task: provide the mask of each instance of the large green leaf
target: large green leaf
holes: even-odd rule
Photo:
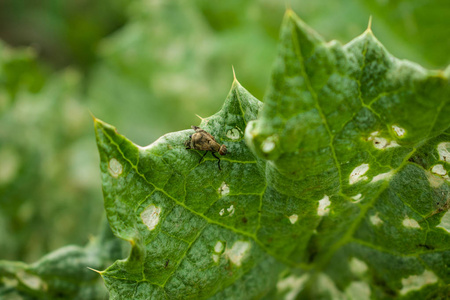
[[[103,268],[122,256],[122,242],[113,235],[106,220],[103,220],[102,229],[98,237],[94,238],[84,247],[73,245],[66,246],[49,253],[33,264],[28,264],[21,262],[8,261],[0,260],[0,299],[8,300],[27,299],[99,299],[107,298],[107,292],[103,284],[93,270],[88,268],[97,269]]]
[[[288,10],[281,31],[281,45],[264,105],[255,121],[261,104],[235,81],[221,112],[202,120],[200,126],[227,146],[229,153],[221,159],[222,172],[218,168],[216,160],[209,155],[200,163],[201,151],[185,149],[184,142],[194,130],[187,130],[168,134],[146,147],[137,146],[118,133],[115,128],[95,119],[97,139],[100,154],[106,212],[114,233],[132,244],[129,259],[118,261],[101,273],[113,298],[157,299],[172,298],[207,298],[230,299],[275,298],[391,298],[444,297],[449,291],[450,239],[449,190],[450,106],[449,68],[444,72],[426,70],[415,64],[392,57],[368,30],[345,46],[335,42],[327,43]]]

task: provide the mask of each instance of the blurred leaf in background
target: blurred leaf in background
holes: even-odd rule
[[[286,6],[290,6],[308,23],[328,39],[336,37],[345,43],[366,29],[369,16],[373,16],[372,30],[394,56],[416,61],[430,68],[444,68],[450,61],[450,3],[445,0],[424,1],[382,0],[291,1],[289,5],[279,0],[211,1],[207,0],[183,1],[142,0],[130,2],[122,0],[94,1],[0,1],[0,38],[12,45],[32,47],[40,58],[35,58],[30,49],[14,50],[0,44],[0,162],[2,166],[0,177],[0,251],[2,259],[17,259],[32,262],[45,253],[68,243],[85,244],[89,234],[96,232],[102,210],[98,161],[88,109],[101,119],[117,125],[119,131],[143,146],[149,144],[164,133],[183,129],[200,122],[195,115],[209,116],[219,108],[232,80],[231,69],[233,65],[242,84],[259,99],[263,99],[275,55],[279,28]]]

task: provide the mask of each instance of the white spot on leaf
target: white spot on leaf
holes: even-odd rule
[[[119,161],[114,158],[113,158],[109,161],[108,168],[109,172],[112,176],[116,178],[122,173],[123,169],[122,165]]]
[[[439,144],[438,143],[437,149],[439,156],[439,160],[443,161],[450,162],[450,142],[443,142]]]
[[[372,183],[375,182],[382,180],[387,179],[391,177],[393,173],[391,170],[390,172],[382,173],[377,175],[373,177],[372,181],[371,181]]]
[[[230,191],[229,186],[224,182],[221,183],[223,184],[219,187],[218,191],[219,193],[222,197],[228,195]]]
[[[420,226],[416,220],[408,218],[407,216],[402,222],[403,226],[413,228],[420,228]]]
[[[323,216],[328,214],[329,212],[329,206],[331,203],[328,196],[326,195],[320,200],[319,201],[318,211],[317,212],[319,216]]]
[[[440,187],[445,181],[442,177],[436,175],[428,171],[426,171],[425,174],[426,175],[431,187],[436,188]]]
[[[436,226],[444,229],[448,232],[450,233],[450,211],[447,211],[443,216],[440,223]]]
[[[351,173],[349,177],[349,183],[352,184],[362,180],[367,180],[367,176],[363,176],[369,169],[369,164],[361,164],[361,165],[355,168]]]
[[[398,137],[403,137],[405,135],[406,131],[405,129],[400,127],[396,125],[392,125],[391,127]]]
[[[232,263],[239,267],[240,266],[241,266],[243,260],[247,255],[250,248],[250,243],[245,241],[236,241],[231,248],[226,250],[225,253]]]
[[[356,195],[352,197],[350,197],[354,200],[353,203],[357,203],[361,201],[362,199],[362,194],[358,194]]]
[[[227,131],[226,136],[231,139],[233,140],[237,140],[240,139],[241,135],[240,131],[236,128],[234,128],[232,129]]]
[[[431,271],[427,270],[425,270],[422,274],[418,275],[412,275],[406,278],[402,278],[402,284],[403,286],[400,292],[400,294],[404,295],[413,290],[417,290],[422,288],[423,286],[435,283],[438,279],[436,275]]]
[[[269,153],[275,149],[275,145],[274,138],[271,136],[267,138],[262,142],[261,147],[262,151],[266,153]]]
[[[355,257],[352,257],[349,263],[350,269],[354,274],[360,276],[364,274],[368,269],[368,268],[367,264],[363,261]]]
[[[369,286],[366,282],[360,281],[354,281],[346,288],[345,292],[347,299],[364,300],[370,300],[371,296],[371,290]]]
[[[161,208],[156,206],[152,204],[145,208],[145,209],[140,215],[143,222],[148,228],[151,231],[155,229],[159,222],[161,210]]]
[[[398,147],[400,146],[396,141],[392,140],[388,141],[386,138],[380,137],[378,136],[379,132],[377,131],[371,133],[367,140],[373,142],[373,146],[377,149],[381,150],[393,147]]]
[[[217,253],[221,253],[223,251],[224,247],[224,246],[223,242],[219,241],[218,241],[214,247],[214,251]]]
[[[234,214],[235,210],[234,205],[231,205],[227,210],[229,214],[229,216],[232,216]]]
[[[371,216],[370,218],[370,222],[374,225],[377,226],[382,224],[383,222],[379,217],[377,212],[376,214]]]
[[[290,222],[292,223],[290,224],[294,224],[296,223],[298,219],[298,215],[296,214],[294,214],[288,217]]]
[[[447,172],[442,164],[437,164],[432,167],[431,172],[435,174],[440,176],[445,179],[449,179]]]
[[[298,294],[299,293],[300,293],[303,288],[306,281],[308,280],[309,276],[308,274],[305,274],[299,277],[298,277],[294,275],[289,276],[283,279],[278,281],[277,285],[277,289],[280,293],[284,292],[288,291],[287,292],[284,296],[284,300],[294,300]]]

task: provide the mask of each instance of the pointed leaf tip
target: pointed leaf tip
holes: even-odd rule
[[[366,30],[371,32],[373,30],[371,29],[372,23],[372,15],[369,16],[368,26]]]
[[[89,267],[86,268],[97,273],[101,275],[102,275],[103,272]]]

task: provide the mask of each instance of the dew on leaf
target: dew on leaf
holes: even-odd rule
[[[320,200],[319,201],[318,210],[317,212],[319,216],[323,216],[328,214],[329,212],[329,206],[331,203],[328,196],[326,195]]]
[[[112,176],[116,178],[122,173],[123,169],[122,165],[117,159],[113,158],[109,160],[108,168],[109,172]]]
[[[353,184],[359,181],[366,180],[367,180],[367,176],[363,176],[369,169],[369,164],[361,164],[361,165],[355,168],[351,173],[349,177],[349,183],[352,184]]]
[[[438,279],[436,275],[431,271],[429,270],[425,270],[422,274],[418,275],[412,275],[406,278],[402,278],[402,289],[400,290],[400,294],[404,295],[413,290],[417,290],[422,288],[423,286],[435,283]]]
[[[143,222],[148,228],[151,231],[155,229],[159,222],[161,210],[161,208],[152,204],[145,208],[145,209],[140,215]]]

